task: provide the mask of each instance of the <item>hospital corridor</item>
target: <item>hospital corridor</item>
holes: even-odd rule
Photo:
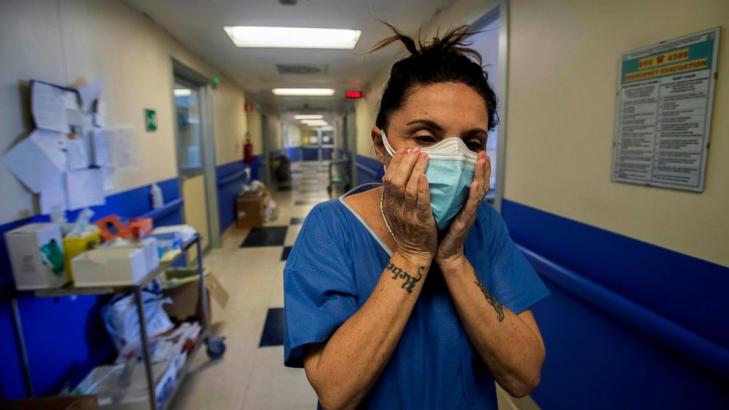
[[[277,410],[332,409],[419,410],[602,410],[729,409],[729,116],[729,2],[723,0],[220,0],[0,0],[0,410]]]

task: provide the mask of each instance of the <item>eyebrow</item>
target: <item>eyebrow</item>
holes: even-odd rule
[[[411,121],[406,124],[407,126],[414,125],[423,125],[435,130],[443,133],[445,132],[444,128],[435,122],[431,120],[427,119],[416,119]],[[472,135],[478,133],[482,133],[488,135],[488,133],[485,129],[481,128],[474,128],[466,131],[463,135]]]

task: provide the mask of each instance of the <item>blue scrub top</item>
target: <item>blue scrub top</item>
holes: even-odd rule
[[[306,218],[287,261],[284,273],[285,324],[284,353],[286,366],[303,367],[303,345],[324,342],[367,301],[390,258],[390,251],[341,199],[318,204]],[[489,371],[471,345],[455,309],[440,271],[434,263],[395,351],[372,389],[359,408],[388,409],[497,409],[494,381]],[[465,254],[482,282],[495,298],[514,313],[520,313],[548,295],[546,287],[511,239],[501,215],[485,202],[479,208],[477,218],[465,242]],[[365,191],[378,185],[369,184],[356,188],[352,193]]]

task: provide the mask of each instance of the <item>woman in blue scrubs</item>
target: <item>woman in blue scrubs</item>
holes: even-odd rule
[[[530,307],[549,293],[510,237],[502,217],[483,200],[489,188],[490,161],[484,150],[488,131],[496,125],[496,98],[480,65],[469,58],[479,55],[463,45],[468,28],[462,27],[424,45],[398,32],[381,43],[378,48],[400,40],[411,54],[393,66],[372,134],[376,155],[386,170],[383,183],[361,186],[341,198],[317,205],[305,220],[284,271],[286,332],[285,337],[285,365],[304,368],[323,408],[422,409],[497,409],[494,380],[515,397],[527,395],[538,385],[546,350]]]

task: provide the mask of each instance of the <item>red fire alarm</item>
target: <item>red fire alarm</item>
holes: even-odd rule
[[[348,99],[355,99],[362,98],[362,91],[356,90],[349,90],[345,91],[345,97]]]
[[[244,111],[247,112],[253,112],[254,108],[254,104],[251,102],[245,102],[244,105]]]

